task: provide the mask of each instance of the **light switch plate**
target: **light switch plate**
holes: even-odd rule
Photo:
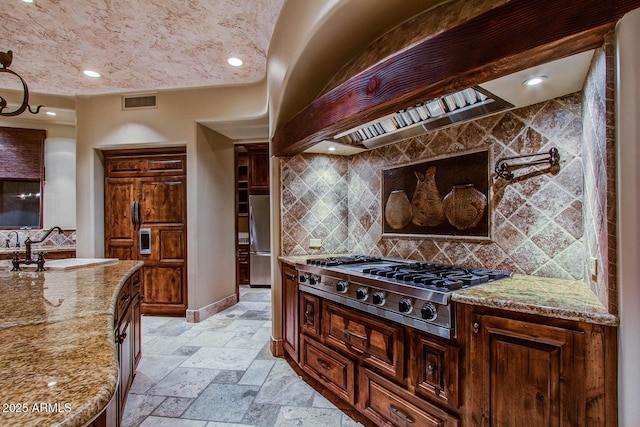
[[[310,239],[309,243],[309,247],[312,248],[320,248],[321,246],[321,239]]]

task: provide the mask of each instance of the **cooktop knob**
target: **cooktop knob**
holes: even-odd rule
[[[313,275],[309,275],[308,280],[310,285],[315,285],[318,281],[318,280],[317,276]]]
[[[359,287],[356,291],[356,299],[363,301],[365,301],[368,297],[368,289],[365,287]]]
[[[404,297],[399,300],[399,304],[398,307],[400,312],[403,313],[407,314],[412,312],[413,308],[411,299],[406,297]]]
[[[346,293],[348,289],[348,282],[346,281],[341,280],[336,283],[336,291],[340,293]]]
[[[372,301],[374,305],[381,306],[385,304],[385,293],[382,291],[378,291],[374,293],[372,297]]]
[[[300,274],[299,277],[299,282],[301,283],[305,283],[307,281],[308,277],[308,275],[306,274]]]
[[[421,310],[421,315],[422,319],[426,320],[430,320],[430,321],[435,319],[437,315],[437,309],[434,304],[430,303],[425,303],[427,304],[424,304]]]

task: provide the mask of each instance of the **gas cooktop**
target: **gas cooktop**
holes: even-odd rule
[[[454,308],[450,300],[450,293],[458,289],[475,286],[509,277],[511,273],[506,271],[401,259],[362,255],[319,258],[310,259],[304,264],[298,264],[298,284],[300,290],[331,300],[370,314],[410,326],[446,338],[450,338],[455,335]]]

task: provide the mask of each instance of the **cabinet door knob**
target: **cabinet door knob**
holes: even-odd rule
[[[480,324],[476,322],[474,322],[473,327],[473,331],[475,334],[479,333],[480,329]]]
[[[438,367],[432,364],[429,364],[427,367],[427,371],[428,375],[433,375],[435,372],[437,368]]]

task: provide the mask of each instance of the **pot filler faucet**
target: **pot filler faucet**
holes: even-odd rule
[[[23,265],[37,264],[37,272],[45,271],[44,265],[45,261],[43,251],[38,252],[37,259],[35,260],[32,259],[32,250],[31,246],[35,243],[40,243],[46,240],[52,232],[57,230],[60,235],[64,232],[59,226],[55,226],[50,229],[47,232],[40,240],[34,241],[27,237],[24,242],[25,246],[25,259],[20,261],[19,257],[18,252],[14,252],[14,256],[12,260],[12,271],[21,271],[20,265],[25,264]]]

